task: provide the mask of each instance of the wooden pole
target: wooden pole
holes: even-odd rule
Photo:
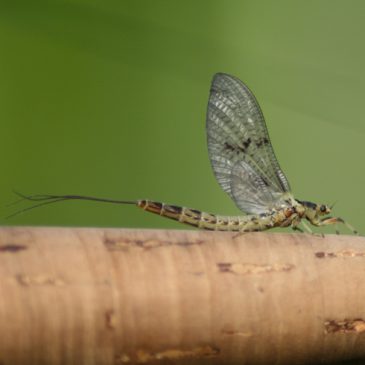
[[[365,358],[365,238],[350,236],[328,236],[324,238],[305,234],[255,233],[236,236],[230,233],[191,231],[17,227],[0,229],[0,365],[107,364],[299,364]]]

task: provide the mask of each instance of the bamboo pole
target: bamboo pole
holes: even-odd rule
[[[349,236],[328,236],[324,238],[302,234],[252,233],[238,236],[228,233],[192,231],[134,230],[120,229],[44,228],[0,228],[0,365],[110,364],[297,364],[365,358],[365,238]]]

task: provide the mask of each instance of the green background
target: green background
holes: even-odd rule
[[[297,198],[330,204],[336,201],[335,213],[349,221],[361,232],[365,232],[363,193],[365,178],[364,165],[365,131],[364,116],[365,84],[365,1],[306,1],[103,1],[77,0],[71,1],[2,1],[0,7],[0,71],[1,171],[0,190],[3,217],[27,205],[4,206],[15,199],[12,189],[27,193],[81,194],[120,199],[148,198],[222,214],[239,214],[239,210],[216,183],[208,160],[205,132],[205,114],[211,78],[216,71],[230,73],[245,81],[254,92],[264,112],[276,154]],[[88,202],[65,202],[37,209],[2,222],[8,225],[37,225],[189,228],[174,222],[146,213],[132,206],[117,206]]]

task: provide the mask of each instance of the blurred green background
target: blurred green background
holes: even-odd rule
[[[16,199],[11,189],[27,193],[81,194],[120,199],[148,198],[222,214],[239,214],[238,210],[216,182],[208,160],[205,132],[205,114],[211,78],[215,72],[231,73],[247,83],[254,92],[264,112],[275,151],[297,198],[330,204],[338,200],[334,213],[346,219],[364,234],[365,230],[363,198],[365,133],[364,113],[365,85],[365,1],[317,1],[170,1],[106,1],[74,0],[70,1],[2,1],[0,7],[0,114],[2,137],[0,148],[2,177],[0,181],[1,202],[3,206]],[[33,210],[3,222],[8,225],[39,225],[190,228],[128,206],[118,206],[88,202],[65,202]],[[3,217],[23,207],[23,205],[3,208]]]

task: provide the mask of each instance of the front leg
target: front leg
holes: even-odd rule
[[[355,234],[357,235],[358,233],[353,227],[341,218],[339,217],[326,217],[328,218],[323,218],[323,219],[318,221],[315,225],[320,226],[330,225],[335,224],[341,223],[343,224],[350,230]],[[336,229],[336,233],[338,234],[339,233]]]

